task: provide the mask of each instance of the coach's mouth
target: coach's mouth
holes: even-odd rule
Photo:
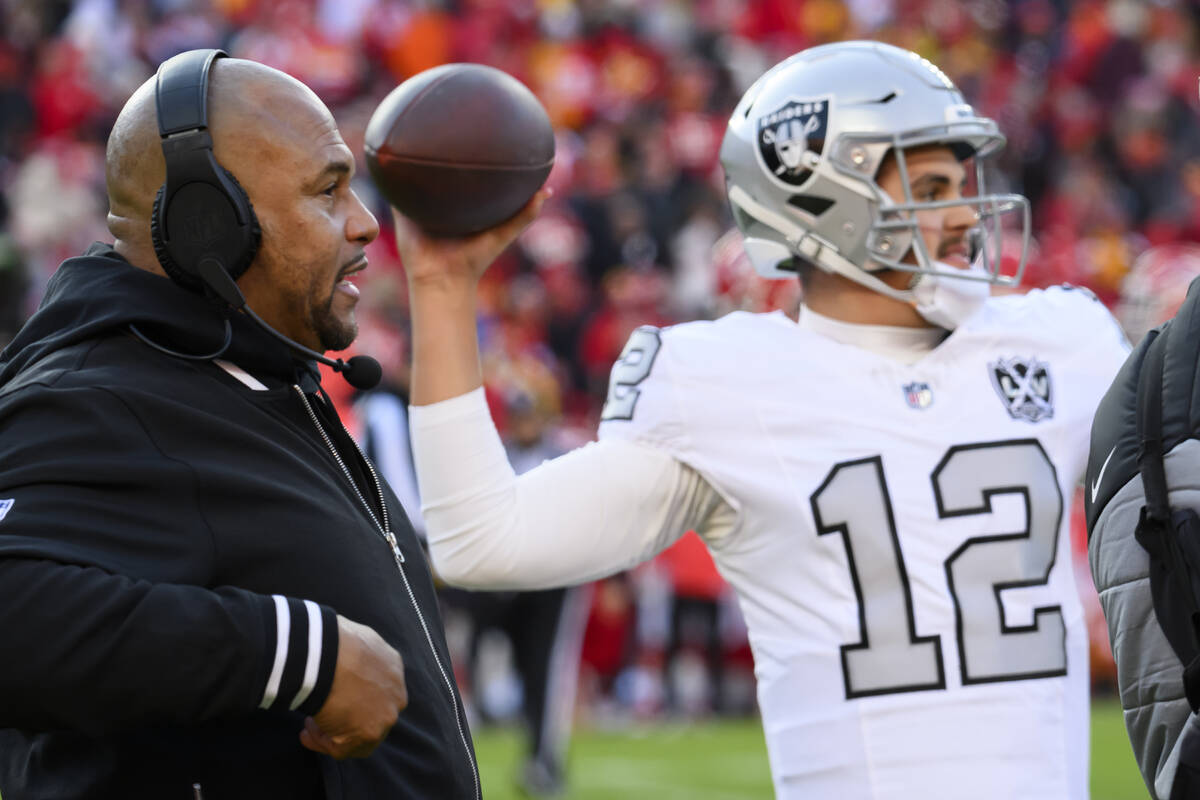
[[[338,276],[338,281],[335,286],[336,291],[340,292],[354,298],[360,297],[360,289],[349,279],[354,275],[366,269],[369,263],[366,255],[361,255],[349,264],[342,268]]]

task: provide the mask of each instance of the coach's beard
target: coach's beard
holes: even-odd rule
[[[335,295],[331,294],[323,308],[317,309],[311,314],[311,323],[317,334],[321,346],[324,351],[340,351],[349,347],[357,336],[359,330],[353,308],[348,313],[348,319],[340,319],[332,307]]]

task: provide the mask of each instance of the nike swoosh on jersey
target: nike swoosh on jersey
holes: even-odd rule
[[[1117,448],[1115,445],[1106,458],[1095,480],[1091,486],[1091,501],[1095,502],[1103,475]]]

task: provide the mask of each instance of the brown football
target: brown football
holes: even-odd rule
[[[459,236],[483,231],[515,215],[544,183],[554,163],[555,139],[547,113],[532,93],[516,79],[502,71],[482,64],[461,63],[438,66],[413,76],[394,89],[378,106],[367,126],[364,142],[366,161],[374,181],[389,203],[432,235]]]

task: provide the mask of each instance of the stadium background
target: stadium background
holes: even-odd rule
[[[160,61],[184,49],[214,46],[279,67],[306,82],[328,103],[360,160],[363,127],[379,100],[405,77],[442,62],[475,61],[503,68],[528,84],[548,109],[557,131],[556,196],[538,221],[490,271],[483,287],[483,349],[489,397],[502,430],[508,408],[531,402],[553,422],[551,434],[567,446],[591,437],[611,364],[632,327],[717,315],[733,308],[795,308],[794,285],[757,280],[738,254],[716,158],[725,120],[739,95],[767,66],[806,46],[848,38],[874,38],[915,50],[944,68],[983,114],[996,118],[1010,142],[1000,165],[1008,187],[1032,199],[1035,245],[1025,287],[1067,282],[1087,286],[1119,313],[1134,338],[1178,303],[1186,280],[1200,271],[1200,110],[1198,100],[1200,5],[1184,0],[495,0],[406,2],[383,0],[0,0],[0,346],[32,310],[57,263],[106,238],[103,159],[106,134],[122,103]],[[664,614],[674,588],[710,569],[692,553],[675,553],[662,563],[597,585],[584,653],[572,797],[625,797],[630,783],[605,784],[604,776],[650,761],[645,779],[659,797],[769,797],[760,732],[738,719],[711,728],[661,727]],[[395,390],[406,385],[407,317],[402,268],[386,225],[362,284],[360,350],[379,357]],[[1142,796],[1111,699],[1112,669],[1085,562],[1078,562],[1081,590],[1092,607],[1097,799]],[[731,713],[754,713],[749,662],[736,611],[718,584]],[[506,733],[480,733],[488,796],[503,796],[516,742]],[[707,718],[700,656],[682,661],[683,717]],[[711,776],[698,765],[720,765],[730,752],[744,758],[733,774],[762,773],[757,795]],[[382,220],[388,213],[360,163],[355,187]],[[499,667],[489,702],[512,709],[511,691]],[[340,396],[352,428],[356,422],[351,396]]]

